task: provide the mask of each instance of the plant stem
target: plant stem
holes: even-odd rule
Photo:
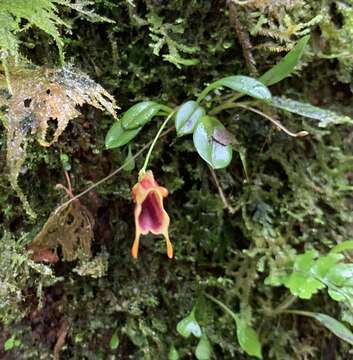
[[[242,96],[238,96],[240,97],[234,98],[234,97],[225,102],[211,110],[209,113],[212,116],[216,115],[220,112],[224,110],[230,109],[234,108],[239,107],[239,104],[247,105],[248,104],[252,104],[255,102],[253,101],[248,101],[239,103],[233,102]],[[241,93],[240,95],[242,95]]]
[[[145,172],[147,168],[148,164],[148,163],[154,147],[163,130],[167,124],[170,119],[171,119],[175,112],[176,111],[172,111],[167,117],[159,129],[150,147],[146,156],[144,164],[141,170],[140,169],[140,174],[146,173]]]
[[[280,129],[288,135],[292,137],[303,137],[308,135],[309,133],[306,131],[301,131],[297,133],[294,133],[289,130],[278,121],[273,118],[267,114],[259,110],[249,106],[243,104],[237,103],[239,104],[234,104],[235,106],[233,107],[239,107],[253,112],[259,115],[260,115],[270,121]]]
[[[305,316],[313,318],[315,318],[314,313],[306,311],[300,310],[286,310],[282,312],[282,313],[298,315]]]
[[[199,103],[200,105],[200,103],[207,95],[212,89],[212,88],[210,85],[208,86],[201,92],[196,101],[198,105]]]
[[[162,105],[161,103],[160,108],[161,110],[165,111],[167,115],[171,113],[172,111],[173,113],[173,108],[169,107],[170,106]]]
[[[237,315],[229,308],[223,303],[211,295],[210,295],[206,293],[205,292],[205,296],[218,305],[227,313],[236,321],[237,321]]]
[[[235,108],[237,107],[237,104],[233,102],[226,102],[216,107],[212,110],[211,110],[209,114],[212,115],[210,116],[216,115],[220,112],[224,110]]]
[[[121,166],[105,177],[90,186],[83,191],[72,198],[58,207],[55,211],[55,213],[57,213],[74,201],[83,196],[97,187],[110,179],[119,173],[124,169],[127,164],[133,161],[141,155],[152,143],[153,142],[149,142],[140,149],[134,156],[130,158],[126,161]],[[162,133],[160,137],[163,137],[170,133],[174,128],[175,127],[171,127],[166,130],[166,131]]]
[[[272,315],[276,315],[284,312],[288,310],[286,309],[291,306],[297,299],[297,297],[293,295],[290,295],[280,304],[272,311]]]
[[[215,172],[211,166],[209,166],[209,169],[214,180],[219,193],[221,199],[224,205],[224,209],[225,208],[232,214],[234,214],[236,210],[236,209],[231,206],[228,201],[219,182],[218,178]]]

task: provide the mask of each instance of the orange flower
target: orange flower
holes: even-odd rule
[[[141,234],[145,235],[150,232],[156,235],[160,234],[163,235],[166,241],[167,251],[168,258],[173,258],[173,248],[169,238],[168,230],[170,221],[169,217],[163,206],[163,198],[168,195],[167,189],[158,185],[154,178],[152,171],[150,171],[140,174],[139,181],[132,189],[132,195],[133,199],[136,204],[134,212],[136,232],[134,241],[131,252],[133,257],[137,258],[138,254],[139,242]]]

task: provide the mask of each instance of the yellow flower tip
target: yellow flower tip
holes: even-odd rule
[[[167,241],[167,255],[171,260],[173,257],[173,249],[172,245],[170,241]]]
[[[135,239],[135,240],[132,247],[131,252],[132,257],[136,259],[138,258],[139,241],[139,240],[140,239]]]

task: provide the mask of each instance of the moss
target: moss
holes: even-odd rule
[[[217,172],[220,184],[229,202],[237,211],[232,215],[225,209],[208,168],[193,151],[191,139],[178,139],[171,133],[159,141],[150,163],[158,181],[171,191],[165,206],[171,218],[170,236],[174,244],[176,258],[171,261],[166,258],[163,239],[150,236],[143,237],[138,263],[130,258],[130,248],[134,234],[130,189],[136,181],[144,159],[137,157],[135,170],[122,172],[81,199],[95,219],[92,258],[40,267],[31,261],[26,247],[44,225],[50,213],[63,198],[54,188],[57,183],[65,184],[62,160],[70,166],[73,192],[78,193],[122,164],[127,155],[127,149],[104,151],[104,138],[113,118],[84,106],[81,116],[70,123],[56,144],[45,149],[32,142],[28,147],[27,170],[21,177],[21,187],[38,210],[38,222],[29,223],[2,173],[0,191],[2,231],[6,234],[0,244],[0,263],[5,283],[15,286],[15,293],[5,286],[1,313],[5,336],[16,335],[22,344],[5,355],[21,359],[46,359],[51,356],[62,323],[69,323],[69,331],[60,355],[62,359],[164,359],[173,343],[182,358],[193,358],[198,339],[180,337],[175,326],[196,304],[196,317],[211,342],[215,359],[249,359],[235,339],[234,321],[206,298],[205,293],[212,294],[244,317],[259,334],[265,359],[286,359],[316,357],[332,348],[342,359],[348,355],[347,345],[332,340],[331,334],[313,321],[290,315],[265,316],[289,296],[287,289],[263,284],[270,271],[281,264],[281,256],[293,256],[311,247],[325,254],[337,242],[352,238],[352,155],[351,129],[347,127],[320,129],[313,123],[281,114],[281,121],[290,128],[307,130],[312,135],[304,140],[292,139],[270,127],[262,118],[233,110],[223,112],[219,119],[233,132],[246,151],[248,180],[239,157],[235,155],[229,169]],[[72,25],[73,33],[66,41],[66,56],[116,96],[123,111],[140,99],[156,99],[166,103],[179,104],[200,91],[205,83],[227,75],[246,72],[241,50],[228,17],[226,2],[204,1],[101,1],[95,3],[96,12],[115,20],[114,24],[89,23],[62,10]],[[349,87],[336,82],[341,70],[339,63],[313,57],[299,75],[280,84],[272,91],[310,100],[351,114]],[[179,63],[180,68],[165,60],[170,51],[167,44],[154,55],[156,24],[151,23],[152,16],[162,24],[157,29],[170,29],[169,37],[183,46],[200,49],[192,54],[181,51],[179,56],[186,59],[195,58],[199,62],[189,66]],[[323,293],[306,302],[298,299],[295,307],[330,314],[339,319],[350,319],[347,309],[331,300]],[[312,2],[307,0],[302,8],[293,7],[288,13],[294,23],[307,23],[320,13]],[[158,120],[142,131],[132,145],[132,153],[136,152],[156,134]],[[34,63],[55,62],[55,55],[37,48],[23,50]],[[278,61],[278,54],[267,56],[255,50],[260,70]],[[115,331],[121,343],[115,351],[110,348],[109,341]],[[260,35],[253,36],[259,44],[266,42]],[[35,40],[37,35],[33,31],[26,40]],[[1,131],[1,144],[4,149],[4,135]]]

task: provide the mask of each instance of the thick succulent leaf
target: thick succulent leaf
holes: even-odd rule
[[[271,94],[268,88],[261,82],[253,78],[246,76],[240,75],[236,75],[223,78],[212,83],[201,93],[198,101],[202,100],[210,91],[223,87],[227,87],[240,93],[251,96],[251,97],[265,101],[271,100]]]
[[[135,167],[135,162],[134,157],[132,153],[131,144],[129,144],[128,147],[128,151],[127,156],[124,162],[124,167],[123,169],[128,172],[131,172]]]
[[[176,114],[175,119],[175,125],[178,136],[181,136],[193,133],[194,129],[201,117],[205,116],[205,110],[201,107],[194,101],[189,101],[180,106],[180,107]]]
[[[202,336],[200,339],[195,351],[195,355],[198,360],[207,360],[211,359],[212,354],[212,350],[211,345],[206,335],[202,335]]]
[[[220,301],[212,296],[208,294],[206,296],[219,306],[228,314],[232,317],[236,325],[237,329],[237,338],[240,345],[245,352],[249,355],[255,356],[262,359],[262,347],[257,335],[257,334],[250,326],[247,322],[242,316],[242,314],[237,314],[233,312],[230,308]]]
[[[168,360],[178,360],[180,359],[179,354],[174,345],[171,345],[168,355]]]
[[[315,313],[314,312],[313,317],[338,337],[352,345],[353,345],[353,334],[347,327],[337,320],[325,314],[319,313]]]
[[[284,110],[312,119],[317,120],[320,127],[325,127],[332,124],[336,124],[353,123],[353,119],[347,116],[337,114],[337,113],[317,107],[307,103],[304,103],[287,98],[283,97],[273,97],[270,104],[275,107]]]
[[[111,337],[110,341],[109,346],[111,350],[115,350],[119,347],[120,341],[116,331],[115,331]]]
[[[261,359],[262,355],[261,344],[258,338],[257,334],[254,329],[253,329],[243,320],[238,316],[236,317],[237,333],[237,338],[239,343],[241,347],[248,355],[257,357]]]
[[[111,149],[120,147],[128,143],[141,131],[142,127],[137,128],[132,130],[124,130],[122,127],[121,120],[119,120],[114,123],[108,131],[105,140],[105,145],[107,149]]]
[[[195,315],[195,310],[193,309],[189,315],[185,318],[180,321],[177,325],[177,330],[179,334],[186,338],[190,336],[191,334],[198,338],[201,337],[202,333],[201,328],[196,320]]]
[[[196,149],[199,154],[212,168],[217,169],[223,168],[229,165],[231,161],[232,157],[232,146],[228,143],[225,144],[218,141],[215,137],[220,137],[221,132],[227,133],[227,131],[221,123],[217,119],[207,116],[203,116],[199,121],[195,129],[193,136],[193,141]]]
[[[272,85],[279,82],[290,75],[298,64],[302,56],[306,46],[310,38],[310,34],[300,39],[297,44],[285,57],[281,59],[281,61],[261,76],[259,80],[264,84],[268,86]]]
[[[151,101],[144,101],[134,105],[126,111],[121,119],[121,123],[124,130],[134,130],[141,127],[151,120],[155,116],[156,116],[160,109],[161,109],[161,105],[155,102]]]

